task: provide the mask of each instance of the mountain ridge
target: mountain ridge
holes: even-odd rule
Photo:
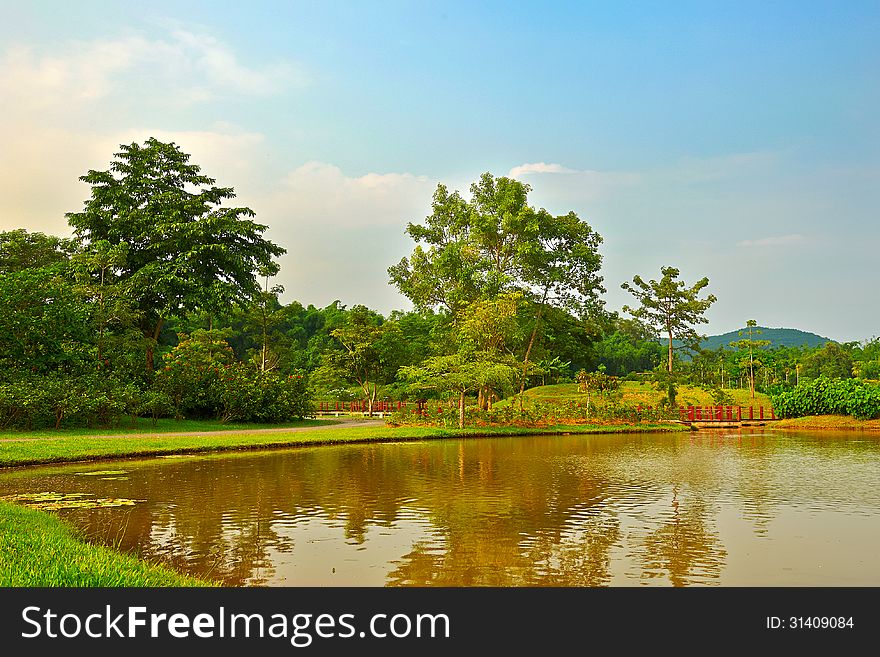
[[[776,328],[758,326],[752,328],[753,333],[752,340],[769,340],[770,344],[768,348],[805,346],[810,347],[821,347],[827,342],[835,342],[835,341],[811,332],[798,329],[780,327]],[[729,343],[748,338],[747,327],[716,335],[708,336],[699,343],[702,349],[714,350],[720,347],[732,349]]]

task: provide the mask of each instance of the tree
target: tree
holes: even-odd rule
[[[834,342],[827,342],[824,346],[804,358],[801,371],[802,375],[810,380],[823,376],[830,378],[853,378],[853,361],[850,353],[844,346]]]
[[[73,248],[71,240],[46,235],[40,232],[34,232],[30,233],[24,229],[17,229],[12,231],[0,232],[0,273],[20,271],[26,269],[46,267],[67,261]]]
[[[91,310],[79,290],[66,277],[59,275],[51,266],[0,273],[0,381],[13,370],[24,369],[34,373],[57,371],[78,372],[89,362],[93,338],[90,330]]]
[[[328,362],[345,378],[356,382],[361,388],[368,402],[368,411],[371,416],[373,407],[377,398],[379,385],[393,380],[397,367],[395,356],[396,344],[399,340],[399,333],[394,322],[383,322],[380,316],[361,305],[356,305],[349,312],[343,325],[330,333],[342,346],[343,350],[330,350],[325,355]]]
[[[474,302],[461,311],[458,318],[459,330],[456,335],[458,343],[458,353],[467,360],[496,363],[511,360],[511,346],[520,336],[520,327],[516,316],[523,296],[519,293],[504,293],[491,300]],[[482,411],[488,407],[491,390],[491,382],[487,380],[478,390],[478,405]]]
[[[519,292],[530,300],[534,319],[524,353],[520,388],[524,388],[530,356],[538,336],[542,317],[549,307],[564,308],[581,318],[599,306],[599,295],[604,291],[599,274],[602,259],[597,250],[603,239],[573,212],[559,216],[528,206],[529,185],[506,177],[495,178],[488,172],[470,186],[471,200],[465,201],[457,191],[450,194],[445,186],[439,184],[434,195],[431,214],[422,225],[409,223],[406,232],[418,243],[410,257],[389,268],[390,281],[420,309],[443,308],[457,319],[463,309],[474,302],[492,300],[504,293]]]
[[[431,357],[418,366],[407,366],[400,369],[400,376],[409,382],[413,389],[432,390],[442,393],[455,392],[458,396],[459,428],[463,428],[465,412],[465,394],[483,388],[510,385],[515,380],[516,370],[511,363],[479,356],[475,357],[460,352],[455,354]]]
[[[751,398],[755,399],[754,350],[762,348],[771,344],[770,340],[754,340],[753,336],[761,334],[761,330],[756,328],[757,324],[755,320],[747,320],[746,330],[737,332],[741,337],[746,336],[746,338],[729,343],[734,347],[743,352],[748,351],[748,370]]]
[[[286,251],[261,237],[266,227],[251,220],[256,214],[248,207],[224,207],[223,203],[235,197],[232,187],[214,187],[215,180],[200,173],[200,167],[189,163],[190,156],[181,151],[177,145],[150,138],[142,146],[136,143],[122,145],[107,171],[91,170],[79,179],[91,185],[91,198],[84,203],[83,211],[66,214],[82,246],[104,240],[112,247],[127,244],[126,261],[114,269],[115,283],[121,284],[140,312],[141,330],[150,343],[146,356],[147,370],[153,370],[153,346],[166,320],[171,316],[198,311],[215,311],[229,304],[242,302],[259,290],[256,274],[259,268],[271,266],[273,259]]]
[[[637,274],[633,279],[634,287],[625,281],[621,287],[634,295],[641,305],[635,309],[624,305],[623,310],[649,326],[657,332],[666,334],[668,338],[668,353],[667,370],[670,374],[673,370],[674,339],[682,342],[682,348],[696,349],[702,336],[697,334],[692,325],[708,322],[704,316],[705,311],[718,299],[712,294],[701,300],[698,295],[708,284],[708,278],[704,277],[690,287],[678,279],[680,273],[678,269],[671,267],[661,267],[662,278],[659,282],[655,280],[645,281]]]

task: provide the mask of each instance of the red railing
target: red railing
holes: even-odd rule
[[[766,409],[762,406],[757,407],[729,406],[720,405],[716,406],[680,406],[680,417],[681,421],[698,422],[710,422],[757,421],[777,420],[773,407]]]
[[[369,412],[370,406],[368,400],[356,400],[354,401],[333,401],[329,402],[325,401],[317,402],[317,413],[352,412]],[[402,401],[386,401],[378,400],[373,403],[372,411],[375,413],[389,413],[406,409],[410,403]]]

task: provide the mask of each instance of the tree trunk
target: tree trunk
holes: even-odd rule
[[[164,319],[160,317],[157,322],[152,332],[152,336],[147,332],[145,332],[145,337],[152,340],[147,346],[146,359],[147,372],[151,374],[154,370],[154,344],[158,343],[158,338],[161,332],[162,327],[164,323]]]
[[[459,402],[459,428],[463,429],[464,424],[465,406],[465,392],[463,389],[460,393]]]
[[[672,374],[673,368],[673,339],[672,332],[669,330],[668,335],[669,342],[668,343],[668,372]]]
[[[750,388],[751,398],[755,400],[755,383],[753,363],[753,359],[752,346],[750,341],[749,346],[749,361],[750,369],[749,367],[750,377]],[[751,339],[751,330],[749,334]]]
[[[527,375],[527,371],[530,353],[535,341],[541,317],[549,288],[545,287],[536,317],[534,326],[530,338],[524,358],[523,369],[519,394],[519,401],[520,411],[523,411],[523,396]]]

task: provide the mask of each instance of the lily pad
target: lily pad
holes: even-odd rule
[[[17,503],[32,508],[48,511],[67,509],[84,509],[107,508],[131,506],[142,500],[134,500],[122,498],[97,498],[91,493],[62,493],[49,491],[37,493],[25,493],[6,496],[1,499]]]

